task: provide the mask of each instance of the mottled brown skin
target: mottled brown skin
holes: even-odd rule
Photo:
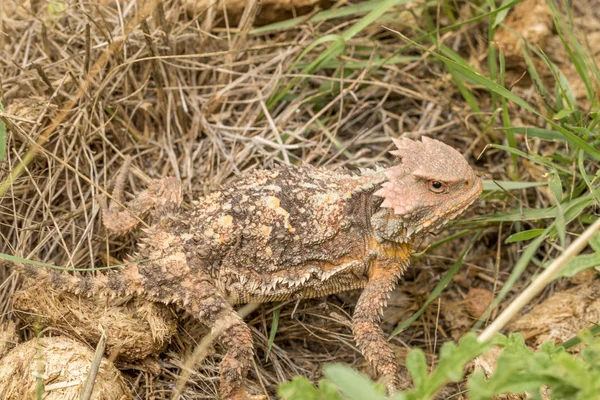
[[[179,183],[173,178],[158,179],[123,210],[113,204],[109,207],[102,202],[105,227],[117,233],[124,233],[136,226],[139,220],[132,215],[150,212],[152,222],[139,246],[139,252],[122,269],[92,276],[73,275],[19,264],[22,271],[70,291],[90,295],[122,296],[134,293],[155,301],[177,304],[211,328],[219,330],[226,353],[221,365],[221,398],[226,399],[248,399],[243,380],[254,356],[251,331],[231,306],[237,304],[311,298],[363,287],[351,321],[358,348],[385,378],[389,392],[395,391],[399,383],[396,359],[378,323],[389,295],[407,266],[415,239],[443,225],[466,209],[481,194],[481,183],[460,153],[440,142],[424,137],[422,142],[405,139],[394,141],[398,148],[393,154],[400,158],[398,165],[387,169],[366,170],[357,173],[302,166],[250,172],[217,191],[194,202],[192,210],[180,210],[181,190]],[[123,179],[121,174],[115,192],[120,203]]]

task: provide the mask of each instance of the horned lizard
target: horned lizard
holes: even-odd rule
[[[89,295],[122,296],[136,294],[157,302],[174,303],[211,328],[220,331],[220,339],[226,350],[220,369],[220,394],[223,399],[248,399],[244,379],[253,356],[253,343],[250,329],[232,307],[237,304],[313,298],[352,289],[363,289],[354,311],[352,326],[356,342],[363,354],[386,379],[388,392],[395,391],[399,383],[396,359],[378,322],[388,297],[406,268],[416,239],[440,227],[463,212],[482,192],[482,183],[460,153],[442,142],[424,137],[420,140],[392,139],[398,148],[390,153],[399,158],[395,166],[355,172],[304,166],[252,171],[214,192],[193,202],[191,209],[181,209],[182,189],[175,177],[156,180],[123,210],[113,201],[109,207],[102,203],[104,227],[116,233],[123,233],[134,228],[140,220],[139,216],[149,213],[152,222],[139,246],[138,253],[120,269],[96,275],[82,275],[17,263],[19,271],[67,291]],[[115,196],[119,201],[124,180],[121,175],[115,189]]]

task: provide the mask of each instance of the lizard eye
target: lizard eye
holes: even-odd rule
[[[428,184],[430,190],[435,193],[442,193],[446,191],[447,187],[448,186],[444,183],[439,181],[429,181]]]

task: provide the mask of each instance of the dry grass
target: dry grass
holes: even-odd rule
[[[36,395],[38,388],[46,391],[43,398],[49,400],[72,400],[81,399],[80,393],[85,381],[89,367],[94,357],[94,352],[88,347],[75,340],[59,336],[34,339],[19,345],[10,351],[0,362],[0,389],[5,400],[14,400],[40,398]],[[105,359],[100,362],[94,386],[94,395],[90,399],[121,400],[130,400],[132,396],[127,384],[118,369],[109,361]]]
[[[348,41],[344,55],[318,73],[305,76],[289,71],[304,49],[319,36],[341,34],[362,15],[317,22],[306,21],[266,34],[253,34],[250,28],[254,15],[246,12],[235,26],[222,13],[188,12],[179,0],[74,2],[3,0],[0,12],[0,99],[5,106],[9,132],[7,159],[0,162],[0,186],[0,251],[68,267],[85,268],[118,264],[125,255],[132,253],[139,233],[123,238],[109,237],[102,228],[96,196],[105,193],[126,155],[133,157],[132,175],[126,192],[133,197],[152,177],[175,176],[182,181],[187,201],[209,191],[246,170],[286,163],[310,163],[334,168],[370,166],[388,160],[389,137],[430,135],[460,149],[483,177],[508,180],[505,167],[509,159],[505,152],[493,148],[480,155],[487,144],[503,141],[503,133],[482,124],[481,115],[492,115],[488,95],[478,99],[483,114],[474,113],[464,102],[446,69],[426,56],[370,69],[378,60],[390,57],[405,43],[379,24],[373,24]],[[349,319],[357,292],[330,296],[327,300],[285,304],[279,318],[279,328],[268,361],[264,360],[275,305],[264,305],[246,319],[254,331],[257,350],[250,381],[257,392],[275,393],[277,384],[298,374],[317,380],[323,364],[339,360],[371,372],[352,341]],[[431,306],[414,325],[391,340],[401,357],[412,346],[422,347],[433,357],[440,344],[469,329],[473,316],[460,328],[444,317],[444,306],[464,311],[469,288],[482,288],[491,292],[501,287],[517,257],[519,246],[502,244],[511,228],[501,224],[486,228],[447,295]],[[186,359],[206,332],[190,319],[183,321],[170,346],[154,361],[128,366],[127,379],[138,398],[169,398]],[[465,243],[460,238],[419,258],[392,299],[384,320],[387,333],[417,310]],[[485,23],[473,23],[441,35],[440,39],[470,62],[476,70],[486,71],[487,36]],[[218,345],[192,374],[183,394],[189,399],[214,398],[217,391],[220,350]],[[415,3],[394,10],[384,25],[413,37],[427,22]],[[3,321],[11,320],[11,296],[19,285],[9,269],[0,269],[0,303]],[[490,198],[480,201],[470,214],[509,208],[506,199]],[[298,76],[304,78],[281,101],[269,108],[269,99]],[[520,180],[536,180],[542,172],[535,165],[519,164]],[[528,85],[516,86],[513,91],[534,103],[543,101]],[[525,206],[534,208],[548,203],[541,190],[536,197],[518,196]],[[514,106],[511,116],[536,126],[540,119]],[[309,64],[327,45],[317,46],[300,61]],[[474,16],[472,7],[459,5],[461,21]],[[437,15],[435,23],[441,26],[451,23],[445,15]]]

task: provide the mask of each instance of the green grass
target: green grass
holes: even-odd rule
[[[414,326],[468,261],[469,252],[486,232],[500,225],[504,227],[501,245],[513,246],[516,260],[503,278],[492,304],[473,326],[473,331],[454,343],[447,340],[430,364],[422,349],[414,348],[407,357],[406,366],[413,380],[413,388],[394,395],[394,399],[430,399],[451,383],[465,381],[464,369],[468,363],[494,345],[503,348],[497,372],[488,378],[477,372],[465,380],[471,399],[488,399],[502,393],[527,391],[535,398],[540,398],[539,389],[550,384],[557,399],[589,399],[600,391],[600,345],[598,321],[589,321],[590,328],[558,347],[549,342],[538,351],[528,350],[519,334],[497,336],[491,341],[480,342],[475,334],[496,308],[517,292],[516,287],[526,285],[566,249],[596,219],[600,196],[600,111],[597,93],[600,69],[572,29],[570,16],[551,4],[557,33],[569,61],[580,78],[585,89],[585,106],[578,98],[566,74],[538,44],[523,43],[523,59],[536,96],[522,97],[508,85],[509,66],[503,53],[493,45],[495,31],[501,28],[509,11],[522,0],[495,2],[491,0],[463,4],[472,14],[446,0],[432,1],[419,5],[416,12],[424,17],[418,26],[409,26],[411,34],[394,31],[408,24],[398,19],[393,8],[408,4],[409,0],[373,0],[319,12],[308,19],[309,24],[339,24],[344,28],[319,31],[327,33],[308,44],[285,71],[279,85],[266,102],[267,109],[273,113],[283,103],[300,98],[300,105],[316,112],[339,97],[368,88],[370,78],[401,70],[413,64],[422,63],[423,70],[443,73],[435,76],[454,89],[448,108],[455,106],[473,117],[469,121],[488,145],[487,151],[496,153],[508,172],[504,180],[484,179],[484,199],[503,206],[501,210],[453,224],[462,229],[433,243],[414,258],[420,257],[458,238],[464,241],[462,251],[417,311],[399,324],[392,332],[393,337]],[[281,385],[279,395],[285,399],[385,399],[383,389],[352,369],[337,364],[325,367],[325,378],[316,386],[306,379],[298,377]],[[590,239],[588,251],[572,259],[555,275],[555,279],[567,278],[600,265],[600,234]],[[344,159],[353,160],[344,138],[330,128],[337,115],[318,115],[306,128],[325,136]],[[251,30],[249,35],[273,35],[282,30],[295,29],[306,22],[304,16]],[[464,45],[454,47],[460,34],[462,39],[480,37],[489,44],[482,55],[465,54]],[[273,314],[266,354],[268,360],[277,333],[280,312],[278,308]],[[72,271],[66,268],[1,254],[0,259]],[[6,154],[6,127],[0,119],[0,161]],[[545,173],[538,181],[526,174],[525,161]],[[579,344],[584,348],[580,356],[572,356],[564,350]],[[61,2],[52,2],[51,14],[61,14]],[[104,107],[111,119],[123,122],[111,108]],[[297,136],[285,133],[281,135],[283,142],[297,140]],[[537,203],[541,190],[549,197]],[[387,26],[371,35],[369,28]],[[445,17],[446,26],[437,25]]]
[[[599,205],[600,193],[600,153],[599,106],[596,91],[600,77],[599,69],[575,34],[568,18],[553,5],[552,10],[557,33],[572,64],[584,84],[588,107],[582,108],[566,76],[538,46],[523,42],[523,57],[529,76],[543,103],[534,103],[520,97],[507,87],[506,78],[507,63],[502,52],[490,44],[487,56],[487,73],[480,73],[461,55],[438,40],[441,34],[484,19],[488,21],[488,41],[493,42],[495,30],[501,28],[508,11],[519,1],[505,2],[497,9],[494,1],[487,1],[477,9],[479,14],[467,21],[451,20],[452,25],[437,29],[429,10],[425,12],[426,31],[416,38],[410,38],[399,32],[393,32],[406,44],[387,59],[362,59],[355,52],[349,62],[341,61],[346,55],[348,40],[368,25],[389,21],[392,15],[385,12],[402,1],[375,1],[315,15],[313,21],[365,13],[364,17],[342,34],[322,38],[309,45],[289,71],[304,77],[316,75],[320,70],[345,68],[347,76],[369,67],[368,74],[374,74],[389,65],[413,62],[415,52],[429,55],[428,62],[444,66],[463,101],[477,116],[477,121],[485,135],[504,135],[499,142],[491,138],[492,148],[505,153],[510,181],[485,180],[485,197],[505,201],[509,206],[504,211],[479,217],[473,224],[481,229],[465,230],[430,246],[434,248],[449,240],[471,234],[471,240],[419,310],[395,329],[391,337],[408,328],[439,295],[459,269],[466,255],[483,228],[502,223],[509,224],[511,230],[505,240],[506,245],[521,246],[519,257],[487,311],[473,327],[478,330],[490,314],[513,291],[516,283],[532,275],[525,273],[533,267],[544,268],[567,247],[572,240],[597,218],[591,210]],[[600,392],[600,340],[594,336],[600,332],[590,320],[590,330],[571,340],[585,345],[580,357],[575,357],[549,342],[536,352],[528,349],[519,335],[495,338],[495,343],[504,348],[496,373],[486,380],[479,372],[468,379],[469,396],[474,399],[487,399],[505,392],[529,392],[534,399],[541,399],[540,387],[552,385],[553,398],[570,399],[588,399]],[[430,399],[447,384],[463,379],[463,367],[473,358],[489,347],[492,343],[478,343],[471,334],[464,337],[458,346],[446,342],[432,373],[420,349],[412,350],[407,359],[407,366],[413,379],[414,389],[394,395],[393,399]],[[383,393],[366,378],[344,366],[334,365],[325,370],[326,380],[316,388],[300,378],[281,386],[280,397],[287,399],[384,399]],[[591,253],[582,254],[569,261],[554,278],[571,277],[581,271],[600,265],[600,235],[596,234],[590,242]],[[511,201],[511,191],[533,197],[535,187],[548,187],[554,204],[536,209]],[[524,159],[546,171],[546,180],[537,182],[521,181],[520,166]],[[303,84],[304,78],[298,77],[277,93],[268,104],[272,107]],[[515,106],[542,123],[522,126],[512,123]],[[523,144],[524,140],[537,142],[538,146],[557,149],[548,154],[539,154]],[[254,33],[263,33],[291,26],[300,21],[294,20],[259,29]],[[310,64],[301,60],[320,48],[321,52]],[[548,68],[553,78],[550,84],[540,71],[540,67]],[[452,9],[451,4],[441,1],[442,14]],[[548,248],[557,249],[546,258]],[[321,93],[327,99],[333,93]],[[330,48],[322,50],[326,42]]]

